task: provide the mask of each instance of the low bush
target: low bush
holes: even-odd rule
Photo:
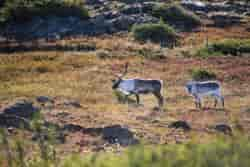
[[[0,20],[2,23],[11,22],[9,21],[18,22],[24,22],[29,21],[35,16],[57,16],[61,17],[70,16],[75,16],[79,17],[83,19],[87,19],[89,16],[88,12],[84,7],[83,1],[77,0],[35,0],[31,1],[23,0],[8,0],[1,9],[0,12]]]
[[[75,154],[66,158],[67,159],[60,157],[61,161],[58,161],[58,157],[56,156],[48,143],[42,140],[38,140],[41,151],[30,158],[31,159],[26,160],[26,156],[31,154],[30,152],[26,152],[25,148],[30,147],[27,143],[25,146],[22,142],[17,142],[14,146],[10,146],[10,140],[5,137],[1,137],[0,140],[1,148],[3,152],[0,156],[1,167],[6,162],[7,166],[18,167],[16,166],[37,167],[45,167],[49,166],[52,167],[56,166],[65,167],[79,167],[77,166],[86,167],[119,167],[117,166],[129,167],[195,167],[248,167],[250,163],[250,142],[248,137],[238,137],[238,136],[231,139],[220,139],[204,144],[196,144],[192,143],[184,144],[162,146],[137,146],[130,148],[122,154],[118,155],[110,153],[101,153],[82,156]]]
[[[141,41],[150,41],[156,43],[160,43],[168,46],[172,46],[177,44],[178,42],[178,36],[174,29],[168,25],[164,23],[157,23],[153,24],[148,24],[134,25],[132,28],[133,35],[136,40]]]
[[[202,57],[206,57],[218,55],[225,55],[240,56],[243,54],[250,53],[250,39],[241,39],[243,40],[237,39],[227,39],[225,40],[224,40],[212,43],[207,47],[205,47],[198,49],[195,55],[198,56]]]
[[[201,23],[201,21],[199,17],[190,11],[188,11],[179,5],[175,4],[169,5],[164,4],[160,4],[155,6],[152,11],[152,15],[159,18],[162,18],[163,20],[171,25],[176,25],[174,26],[180,27],[180,26],[186,29],[190,29],[194,27],[199,26]],[[186,27],[183,27],[184,26]]]
[[[235,56],[240,55],[243,53],[250,53],[250,40],[243,40],[231,39],[227,39],[229,40],[225,40],[213,43],[211,46],[211,50],[215,51],[216,52],[220,52],[224,54],[228,54],[233,55]]]
[[[153,48],[143,48],[139,50],[138,51],[138,52],[140,55],[141,56],[148,59],[157,60],[165,59],[166,57],[163,52],[159,51],[161,50],[155,51],[151,49]]]
[[[195,70],[191,70],[191,75],[193,80],[198,81],[203,81],[215,79],[217,78],[216,74],[210,71],[208,71],[204,69],[193,69]]]

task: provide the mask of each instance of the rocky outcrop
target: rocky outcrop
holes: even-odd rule
[[[51,17],[47,19],[38,17],[34,18],[31,22],[23,24],[11,24],[7,26],[5,30],[8,30],[8,36],[14,38],[22,40],[27,40],[39,38],[47,38],[48,40],[59,39],[69,36],[83,35],[92,36],[115,33],[121,31],[127,31],[134,24],[149,23],[156,22],[159,20],[147,14],[139,15],[141,14],[128,15],[122,14],[118,12],[106,12],[93,17],[89,20],[83,21],[76,17],[65,17],[67,18]],[[0,35],[6,36],[6,31],[1,31]]]
[[[34,17],[31,22],[21,23],[11,23],[5,27],[0,27],[0,38],[5,37],[14,38],[21,41],[26,40],[38,39],[56,40],[71,36],[71,37],[78,36],[95,36],[105,34],[110,34],[122,31],[128,31],[133,24],[150,23],[154,23],[159,21],[159,18],[153,17],[152,14],[153,8],[161,3],[150,0],[137,0],[139,1],[129,0],[110,1],[106,0],[86,0],[86,8],[91,12],[91,17],[86,20],[82,20],[81,18],[69,16],[64,18],[52,16],[44,18],[45,17]],[[184,0],[180,3],[185,8],[194,12],[203,18],[208,18],[214,20],[216,26],[229,25],[240,23],[243,12],[245,17],[250,12],[249,8],[246,4],[234,3],[232,4],[227,2],[219,3],[208,3],[192,0]],[[174,25],[181,31],[186,31],[189,24],[185,19],[180,21],[176,20],[173,20]],[[220,14],[217,12],[226,12],[226,14]]]
[[[39,112],[39,110],[37,107],[33,106],[32,102],[31,102],[24,100],[22,101],[18,101],[11,104],[4,108],[0,111],[0,126],[9,127],[22,127],[28,129],[30,128],[29,121],[33,118],[35,114]]]
[[[29,119],[33,117],[38,111],[39,113],[39,109],[37,107],[33,106],[33,103],[29,101],[23,100],[22,101],[18,101],[11,104],[6,107],[1,111],[1,115],[17,116],[18,117]]]
[[[214,25],[218,27],[223,27],[230,26],[234,25],[241,24],[243,17],[240,15],[234,13],[222,12],[214,12],[209,15],[209,18],[214,21]]]
[[[181,3],[182,6],[192,11],[196,12],[200,12],[200,11],[208,13],[211,12],[234,12],[238,14],[241,14],[248,11],[249,10],[249,6],[247,4],[243,3],[244,4],[235,2],[234,3],[230,3],[230,1],[225,1],[214,3],[209,3],[203,2],[196,0],[183,0]]]

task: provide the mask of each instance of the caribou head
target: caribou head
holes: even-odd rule
[[[112,89],[117,89],[122,81],[123,79],[122,78],[126,75],[128,70],[127,71],[128,67],[128,63],[125,64],[125,69],[123,73],[118,75],[114,75],[118,78],[117,79],[113,79],[112,82],[113,82]]]

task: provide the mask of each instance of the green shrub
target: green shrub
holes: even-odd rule
[[[89,17],[88,12],[84,7],[82,1],[78,0],[35,0],[31,1],[23,0],[8,0],[1,9],[0,12],[0,20],[3,24],[4,23],[11,21],[18,22],[25,22],[30,20],[35,16],[52,16],[50,15],[62,17],[69,16],[75,16],[79,17],[83,19],[87,19]]]
[[[159,50],[160,51],[155,51],[151,49],[153,48],[141,48],[143,49],[139,49],[138,52],[141,56],[148,59],[157,60],[165,59],[167,57]]]
[[[241,39],[243,40],[237,39],[227,39],[225,40],[224,40],[212,43],[207,47],[204,47],[197,50],[196,55],[197,56],[203,57],[207,57],[217,55],[225,55],[240,56],[245,53],[250,53],[250,39]]]
[[[211,47],[212,50],[214,51],[218,51],[223,53],[224,54],[228,54],[236,56],[241,54],[242,53],[250,53],[250,40],[242,40],[232,39],[228,39],[230,40],[225,40],[213,43]]]
[[[77,166],[86,167],[116,167],[120,166],[125,167],[248,167],[250,163],[250,142],[249,138],[240,136],[238,135],[228,139],[219,139],[209,142],[211,143],[200,144],[194,143],[180,144],[160,145],[148,146],[138,145],[131,148],[118,155],[113,153],[103,153],[84,155],[75,154],[67,157],[60,157],[60,161],[51,142],[42,139],[43,134],[50,133],[38,125],[35,131],[39,135],[38,142],[39,147],[37,152],[29,152],[24,149],[32,147],[31,143],[24,143],[23,139],[16,140],[7,136],[7,132],[1,130],[0,137],[0,150],[1,148],[0,160],[1,166],[6,166],[18,167],[22,166],[29,167],[54,167],[58,166],[63,167],[79,167]],[[3,165],[5,161],[5,165]]]
[[[208,71],[204,69],[193,69],[195,70],[191,70],[191,75],[193,80],[198,81],[203,81],[208,80],[215,79],[217,78],[215,73]]]
[[[195,53],[195,56],[201,57],[205,58],[213,56],[220,56],[224,54],[218,51],[215,51],[209,47],[201,47],[203,48],[199,48]]]
[[[169,46],[176,44],[177,44],[178,40],[178,36],[174,29],[168,25],[163,23],[157,23],[153,24],[148,24],[134,25],[132,28],[133,35],[136,40],[143,41],[148,41],[148,40],[152,42],[157,43],[165,44]]]
[[[79,166],[88,167],[103,167],[101,166],[110,167],[116,167],[120,166],[125,167],[233,167],[235,166],[248,167],[250,162],[249,156],[250,152],[250,143],[248,139],[242,139],[235,138],[235,140],[229,141],[220,140],[206,144],[195,144],[191,143],[182,145],[176,145],[158,146],[148,147],[138,146],[130,149],[125,153],[120,155],[120,156],[112,154],[96,154],[83,158],[80,156],[74,156],[70,157],[64,162],[63,167]]]
[[[152,13],[152,15],[156,17],[161,18],[166,22],[170,24],[170,25],[181,26],[186,29],[190,29],[194,27],[199,26],[201,23],[201,21],[199,17],[193,13],[189,11],[188,11],[179,5],[175,4],[171,5],[161,4],[162,5],[157,5],[153,8]],[[183,27],[184,26],[186,27]]]

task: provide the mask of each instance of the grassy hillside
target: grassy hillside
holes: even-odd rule
[[[110,26],[127,22],[143,19],[143,24],[134,26],[132,33],[124,32],[94,36],[77,36],[78,32],[72,36],[62,36],[51,39],[34,39],[25,41],[10,39],[0,41],[0,167],[120,167],[249,167],[250,142],[249,138],[250,130],[250,69],[249,42],[250,32],[245,24],[221,28],[217,27],[209,19],[206,27],[199,27],[201,19],[177,6],[162,6],[162,8],[153,9],[158,18],[165,21],[150,23],[144,20],[152,17],[145,14],[137,13],[138,7],[128,3],[135,2],[123,0],[124,4],[114,1],[105,1],[104,6],[98,2],[92,6],[87,4],[92,17],[88,23],[84,22],[79,29],[87,27],[91,34],[94,22],[98,23],[97,29],[103,27],[107,17]],[[61,17],[72,15],[88,19],[88,14],[80,0],[47,0],[37,1],[12,0],[6,2],[0,13],[3,24],[10,21],[27,22],[35,16],[44,17],[56,16]],[[128,62],[128,72],[124,78],[159,79],[163,81],[162,92],[164,99],[164,106],[159,109],[156,97],[152,95],[141,95],[141,104],[136,104],[136,98],[131,95],[127,101],[126,96],[118,93],[112,89],[112,80],[117,79],[117,75],[123,72]],[[202,108],[196,108],[193,97],[188,94],[184,84],[191,80],[209,80],[219,81],[225,101],[225,109],[219,102],[216,108],[213,96],[202,99]],[[192,24],[199,26],[191,31],[184,31],[174,30],[165,23],[172,19],[181,22],[188,19],[187,27]],[[36,114],[31,116],[20,116],[18,112],[27,114],[30,106],[36,108]],[[128,16],[117,13],[117,9],[133,13]],[[175,127],[176,123],[185,123],[189,128]],[[218,124],[229,128],[229,134]],[[155,2],[145,4],[150,8],[154,6]],[[26,103],[30,104],[26,109],[20,110]],[[168,18],[175,15],[176,9],[180,14],[173,18]],[[170,48],[165,45],[179,43]],[[11,114],[10,110],[18,110]]]
[[[77,0],[72,1],[70,0],[35,0],[31,1],[21,0],[9,0],[11,1],[6,1],[2,8],[0,10],[0,20],[3,24],[4,23],[12,21],[17,22],[26,22],[32,19],[33,17],[38,16],[44,17],[49,16],[57,16],[61,17],[70,16],[76,16],[85,19],[89,17],[88,12],[84,7],[83,1]]]
[[[106,153],[92,154],[87,156],[83,156],[79,154],[70,155],[63,160],[59,160],[60,158],[53,152],[53,148],[45,143],[41,143],[41,150],[27,161],[26,158],[25,147],[29,144],[24,144],[20,141],[16,141],[14,145],[10,145],[11,141],[7,141],[3,136],[1,139],[1,147],[5,148],[5,154],[1,154],[0,159],[2,165],[6,164],[15,167],[23,166],[30,167],[45,167],[49,166],[54,167],[58,166],[63,167],[104,167],[114,167],[118,166],[131,167],[173,167],[177,166],[182,167],[191,167],[196,166],[209,167],[214,166],[218,167],[225,166],[231,167],[236,166],[247,167],[249,164],[250,143],[248,138],[238,137],[231,140],[225,139],[218,139],[205,144],[190,143],[182,145],[159,146],[155,147],[141,145],[127,149],[122,153]],[[9,161],[4,161],[5,155]],[[8,154],[9,149],[11,149],[11,154]]]

